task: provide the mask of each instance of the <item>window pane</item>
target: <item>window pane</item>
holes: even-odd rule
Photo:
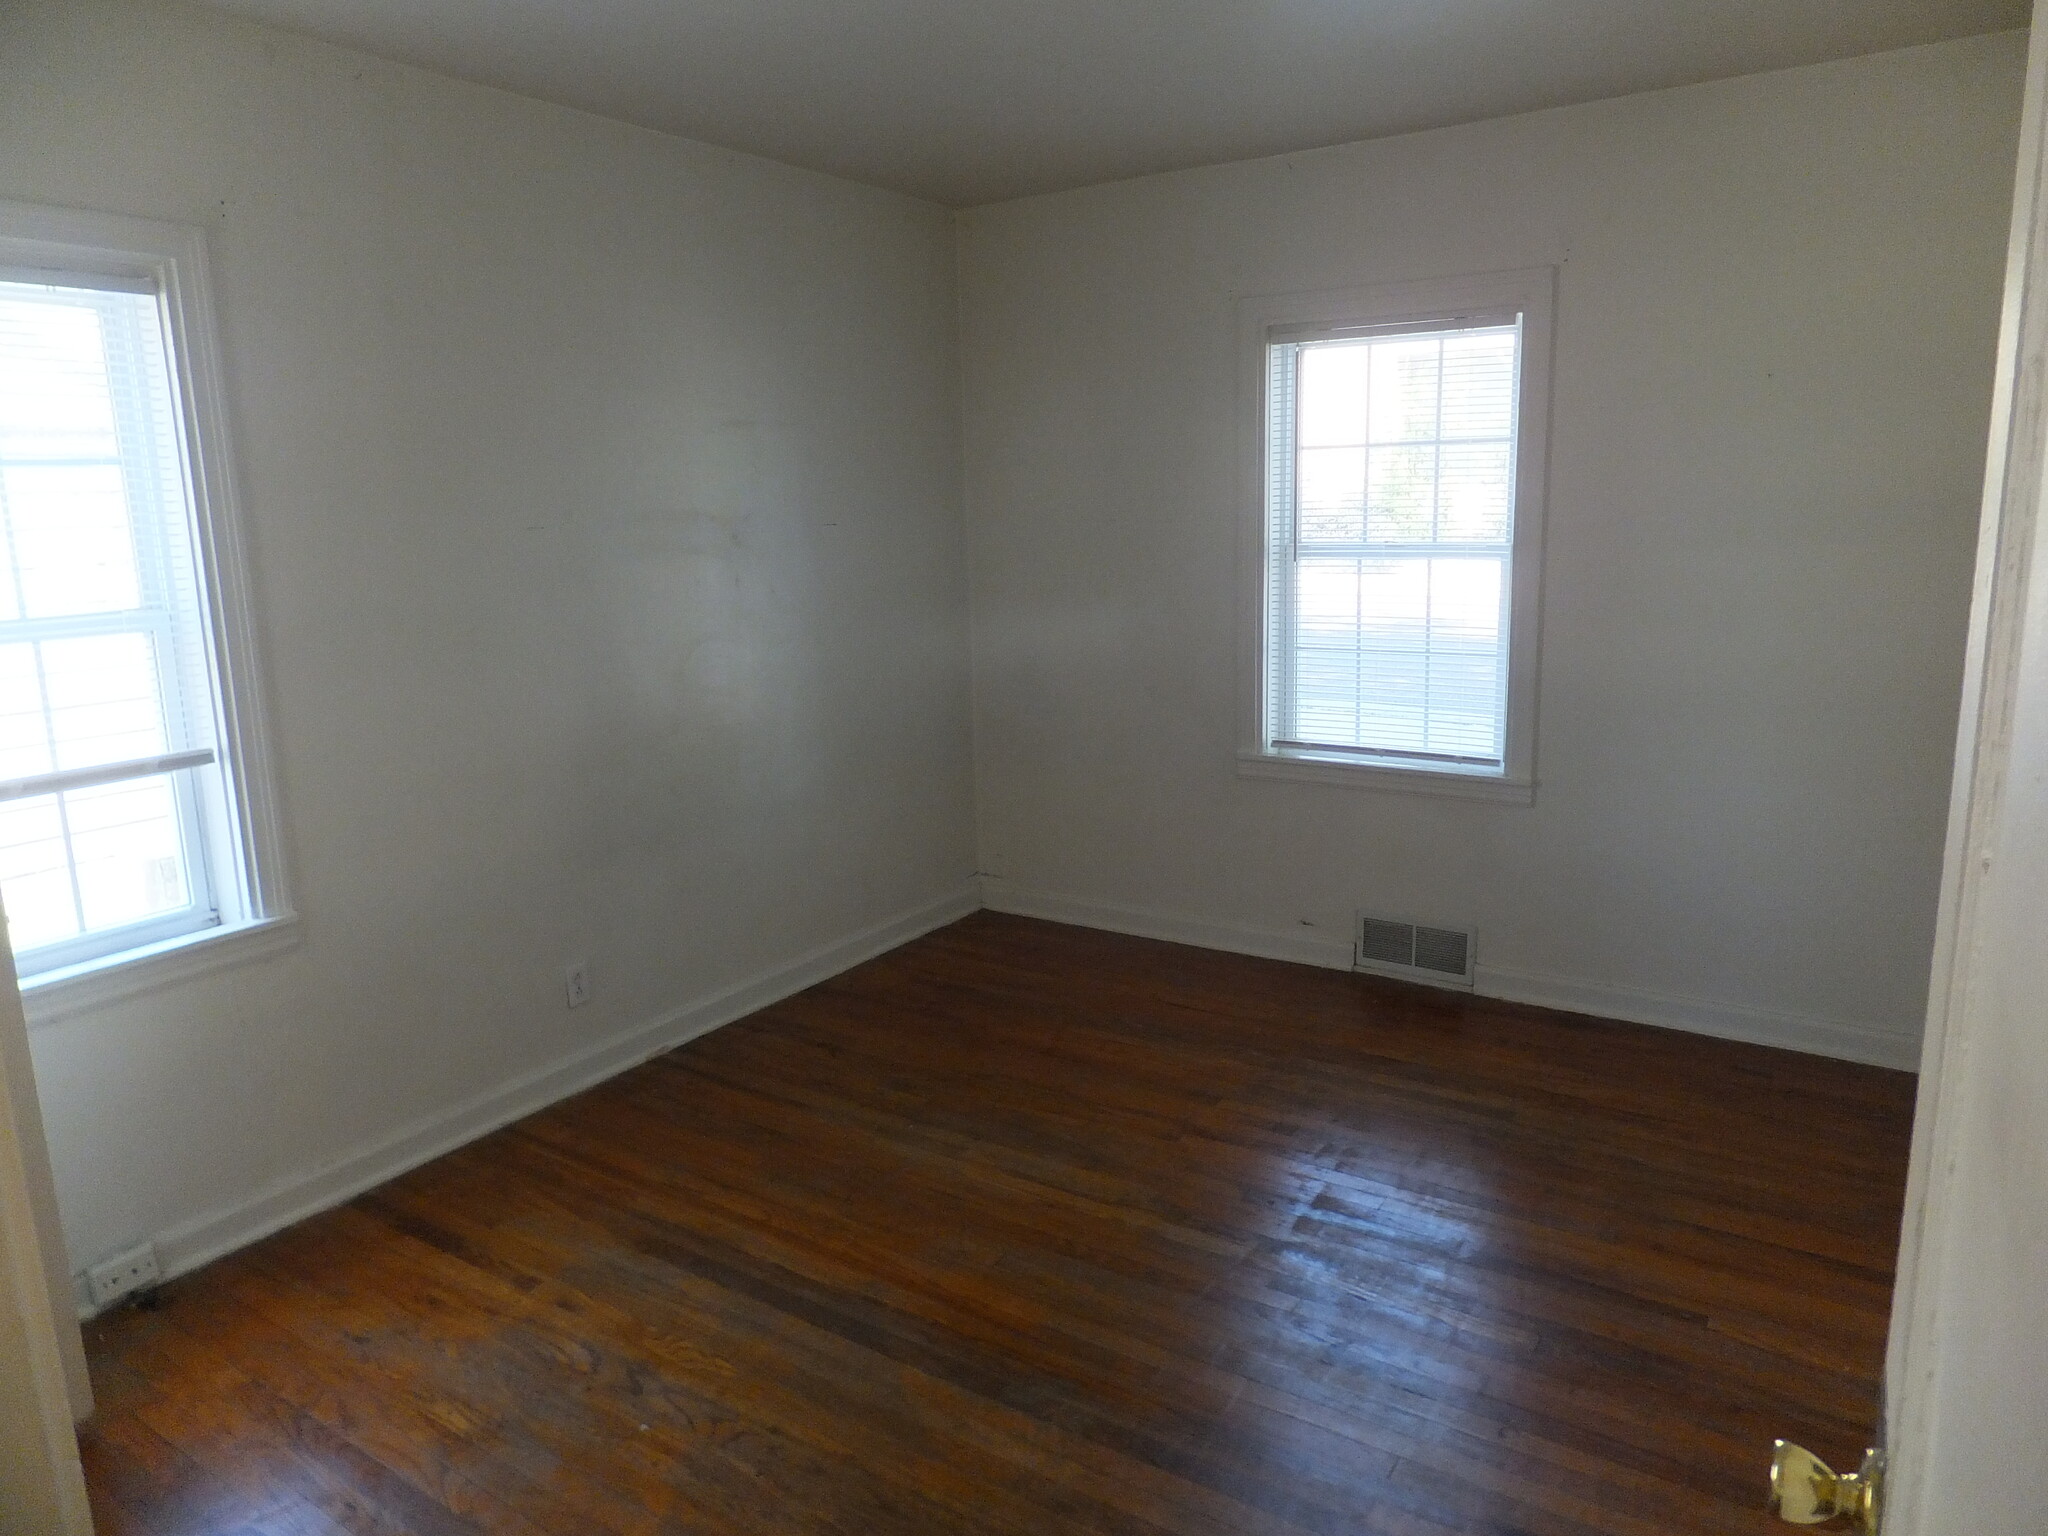
[[[1429,702],[1425,750],[1454,755],[1491,757],[1501,752],[1503,666],[1502,597],[1505,562],[1497,558],[1436,560],[1429,562],[1430,608],[1427,637]]]
[[[1361,611],[1359,629],[1348,640],[1355,651],[1354,668],[1360,690],[1359,727],[1354,743],[1410,750],[1427,750],[1427,686],[1428,565],[1422,561],[1360,562]]]
[[[19,778],[51,770],[46,721],[33,644],[0,644],[0,779]]]
[[[55,796],[0,802],[0,901],[4,901],[11,941],[16,953],[75,935],[80,929]]]
[[[1441,432],[1445,438],[1478,437],[1508,437],[1513,432],[1512,414],[1514,402],[1516,333],[1510,329],[1490,332],[1446,337],[1443,346],[1443,413]]]
[[[1371,450],[1367,504],[1367,538],[1378,543],[1426,543],[1432,540],[1436,499],[1436,450],[1433,444],[1417,446],[1377,447]]]
[[[1303,447],[1359,444],[1365,440],[1367,384],[1370,356],[1369,348],[1363,345],[1326,344],[1305,346],[1300,353],[1299,403],[1298,410],[1300,442]]]
[[[1435,536],[1438,541],[1504,544],[1511,538],[1511,443],[1505,441],[1444,443],[1439,450],[1438,512]]]
[[[31,617],[50,617],[136,609],[141,602],[124,477],[117,465],[35,465],[7,468],[0,482],[20,587],[22,611]]]
[[[176,799],[168,776],[159,776],[65,792],[64,797],[80,896],[88,929],[114,927],[189,905]]]
[[[40,651],[59,768],[72,768],[153,755],[166,750],[154,648],[147,634],[125,633],[40,642]]]
[[[1436,336],[1373,343],[1370,378],[1370,432],[1374,443],[1431,440],[1437,435],[1438,382],[1442,343]]]
[[[110,458],[117,453],[112,394],[108,382],[100,318],[93,309],[77,302],[53,302],[44,291],[24,285],[0,287],[0,460]]]
[[[1501,752],[1502,586],[1505,564],[1501,558],[1438,559],[1421,556],[1395,559],[1304,559],[1298,567],[1296,644],[1293,662],[1295,717],[1290,739],[1393,751],[1490,758]]]
[[[1355,542],[1363,538],[1366,470],[1366,451],[1362,448],[1325,448],[1302,451],[1298,461],[1300,539],[1306,542]]]

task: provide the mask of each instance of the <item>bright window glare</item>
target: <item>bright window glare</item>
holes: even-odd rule
[[[51,302],[51,297],[64,291],[7,283],[0,290],[0,434],[0,459],[10,464],[51,460],[110,459],[117,454],[112,392],[108,380],[100,310],[91,304]]]

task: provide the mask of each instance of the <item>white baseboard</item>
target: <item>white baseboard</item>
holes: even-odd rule
[[[166,1279],[177,1276],[378,1185],[503,1126],[973,912],[982,904],[971,884],[699,1000],[672,1009],[645,1024],[439,1112],[402,1131],[315,1170],[290,1177],[232,1205],[176,1225],[154,1237],[158,1260]],[[92,1313],[83,1273],[75,1277],[82,1318]]]
[[[1349,934],[1339,938],[1307,931],[1290,933],[1132,908],[1065,895],[1016,887],[994,877],[981,879],[982,905],[1002,912],[1213,949],[1344,970],[1352,969],[1354,956]]]
[[[1918,1068],[1919,1040],[1866,1025],[1481,964],[1477,964],[1474,991],[1483,996],[1906,1070]],[[983,904],[994,910],[1202,947],[1340,969],[1352,969],[1354,957],[1348,934],[1341,942],[1326,935],[1295,934],[1139,909],[1013,886],[997,878],[982,878]]]
[[[1918,1070],[1919,1039],[1864,1024],[1663,993],[1481,964],[1476,967],[1476,989],[1481,995],[1573,1012],[1679,1030],[1908,1071]]]

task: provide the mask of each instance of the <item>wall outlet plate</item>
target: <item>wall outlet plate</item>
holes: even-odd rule
[[[149,1289],[159,1283],[162,1277],[158,1259],[152,1243],[144,1243],[92,1267],[87,1273],[88,1291],[94,1307],[103,1309],[132,1294]]]
[[[565,990],[568,1007],[573,1009],[590,1001],[591,993],[588,963],[583,961],[571,963],[565,970]]]

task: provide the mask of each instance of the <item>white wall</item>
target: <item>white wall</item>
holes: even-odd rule
[[[199,11],[110,0],[16,0],[0,9],[0,195],[203,224],[214,264],[302,941],[291,953],[36,1029],[32,1045],[75,1265],[154,1235],[178,1264],[963,907],[972,868],[963,548],[959,514],[952,229],[937,207],[448,80]],[[597,997],[572,1016],[561,998],[564,963],[589,957]]]
[[[1354,909],[1478,926],[1482,989],[1910,1066],[1925,996],[2020,93],[2022,38],[2006,34],[1371,143],[1152,178],[981,209],[964,217],[962,266],[981,858],[995,905],[1342,964]],[[1543,265],[1560,268],[1536,806],[1523,808],[1235,776],[1236,576],[1234,297]]]

